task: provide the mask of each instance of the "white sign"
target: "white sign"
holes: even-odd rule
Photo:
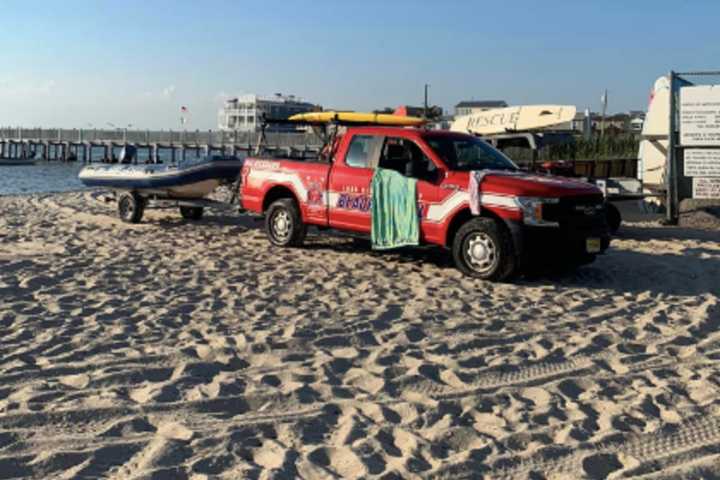
[[[693,180],[693,199],[720,199],[720,178],[713,178],[695,177]]]
[[[720,177],[720,149],[686,149],[684,157],[684,175],[691,177]]]
[[[720,86],[704,85],[702,86],[689,86],[680,88],[680,142],[682,146],[720,146]]]

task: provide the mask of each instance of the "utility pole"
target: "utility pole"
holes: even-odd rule
[[[603,106],[602,110],[601,125],[601,138],[604,137],[605,123],[605,119],[607,110],[608,96],[608,92],[606,88],[604,94],[601,99]]]
[[[584,115],[583,126],[583,135],[585,140],[588,141],[591,139],[592,133],[592,121],[590,109],[585,109]]]
[[[428,116],[428,92],[429,84],[425,84],[424,87],[424,117],[427,118]]]

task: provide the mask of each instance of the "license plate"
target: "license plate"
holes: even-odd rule
[[[586,239],[586,249],[588,253],[599,253],[601,249],[601,240],[598,238],[590,238]]]

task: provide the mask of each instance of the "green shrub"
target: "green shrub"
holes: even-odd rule
[[[636,136],[629,134],[623,135],[607,135],[601,138],[597,135],[587,140],[580,136],[574,137],[574,142],[558,145],[551,145],[541,149],[538,155],[538,161],[575,160],[595,160],[606,159],[637,158],[640,140]],[[505,153],[515,160],[525,162],[532,159],[532,153],[529,149],[512,147],[506,149]]]

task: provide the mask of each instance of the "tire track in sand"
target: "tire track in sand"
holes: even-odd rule
[[[573,450],[550,446],[529,457],[519,459],[510,457],[497,459],[492,465],[480,465],[472,461],[468,461],[440,469],[427,475],[426,478],[439,479],[443,478],[464,479],[476,478],[484,472],[492,472],[492,478],[527,478],[533,474],[553,475],[560,474],[577,475],[582,472],[591,478],[604,478],[611,473],[626,476],[644,475],[662,471],[680,463],[687,463],[720,453],[720,420],[717,416],[708,414],[695,416],[678,425],[662,428],[654,432],[627,437],[621,440],[607,443],[584,444]]]

